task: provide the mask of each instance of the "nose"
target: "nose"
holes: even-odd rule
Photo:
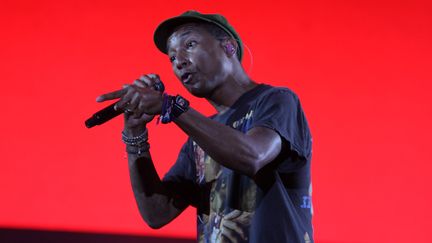
[[[181,54],[179,53],[176,58],[176,67],[179,71],[180,70],[187,67],[190,63],[190,62],[187,55],[183,54],[183,53]]]

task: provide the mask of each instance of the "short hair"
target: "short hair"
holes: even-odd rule
[[[224,41],[228,39],[233,39],[237,42],[233,37],[221,28],[214,24],[210,23],[202,22],[198,22],[197,24],[202,27],[217,40],[222,41]],[[236,52],[237,52],[239,47],[237,44]],[[241,60],[240,59],[239,56],[237,54],[237,59]]]

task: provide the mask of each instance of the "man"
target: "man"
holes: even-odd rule
[[[234,29],[223,16],[216,14],[202,14],[191,10],[181,15],[164,21],[156,29],[154,39],[157,47],[168,56],[175,74],[189,92],[210,102],[218,113],[208,119],[190,106],[188,101],[180,96],[169,96],[152,88],[161,81],[157,75],[146,75],[119,90],[98,97],[98,102],[120,98],[116,108],[125,110],[125,125],[122,139],[126,144],[132,186],[139,210],[146,223],[153,228],[159,228],[171,221],[190,205],[197,207],[198,241],[206,242],[313,242],[311,219],[312,215],[310,177],[311,137],[307,123],[297,96],[290,89],[273,87],[252,81],[244,71],[241,65],[243,50],[242,41]],[[163,123],[173,122],[190,136],[182,148],[176,162],[161,181],[157,175],[150,155],[146,125],[158,114]]]

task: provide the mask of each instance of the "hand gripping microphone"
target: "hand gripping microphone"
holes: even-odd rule
[[[100,125],[123,113],[124,111],[120,109],[115,111],[114,106],[118,103],[116,102],[99,111],[95,113],[95,114],[85,121],[85,125],[87,128],[91,128],[97,125]],[[157,91],[164,92],[165,88],[163,83],[161,82],[156,82],[153,86]]]

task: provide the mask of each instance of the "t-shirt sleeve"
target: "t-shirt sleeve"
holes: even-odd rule
[[[184,201],[188,204],[196,207],[199,199],[199,188],[195,181],[195,169],[193,160],[191,156],[193,150],[191,149],[192,143],[190,138],[182,147],[175,163],[165,175],[162,180],[162,182],[166,188],[170,191],[172,195],[180,201]]]
[[[307,122],[298,97],[291,90],[284,88],[274,88],[274,89],[257,102],[253,115],[253,122],[252,127],[256,127],[260,126],[269,128],[277,132],[285,141],[291,150],[297,153],[300,157],[307,158],[311,152],[311,137]]]
[[[194,181],[194,169],[192,165],[194,164],[191,154],[192,154],[191,143],[190,139],[187,140],[187,141],[182,147],[180,151],[177,159],[175,163],[165,175],[163,178],[163,181],[181,182],[184,181]]]

